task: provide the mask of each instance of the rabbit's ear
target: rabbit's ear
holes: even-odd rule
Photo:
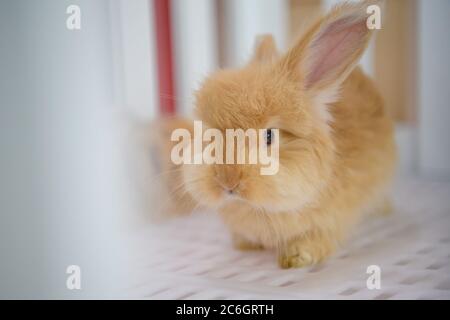
[[[275,42],[272,35],[268,34],[264,35],[261,35],[256,38],[254,53],[251,62],[262,63],[266,63],[275,61],[278,57],[278,53]]]
[[[332,89],[336,91],[358,62],[367,46],[370,39],[371,32],[365,23],[369,16],[366,12],[369,2],[364,1],[359,3],[346,3],[334,7],[329,14],[317,22],[281,60],[282,68],[293,75],[301,81],[304,89],[313,91],[327,89]]]

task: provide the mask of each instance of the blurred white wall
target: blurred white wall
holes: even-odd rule
[[[172,0],[171,14],[173,35],[174,63],[176,101],[178,112],[182,114],[188,114],[192,111],[193,99],[193,93],[199,86],[205,77],[217,68],[218,64],[217,39],[217,30],[216,1],[206,0]]]
[[[273,35],[278,47],[283,50],[286,49],[289,23],[289,0],[226,0],[224,3],[225,19],[224,23],[225,35],[225,53],[226,65],[234,67],[244,65],[250,58],[255,44],[255,40],[258,35],[269,33]]]
[[[419,69],[418,73],[419,79],[418,89],[419,109],[418,119],[419,123],[419,169],[422,174],[440,178],[445,177],[450,179],[450,92],[449,88],[450,80],[450,67],[448,62],[450,55],[450,42],[448,34],[450,27],[450,0],[438,0],[430,1],[420,0],[418,7],[418,31]]]
[[[0,298],[77,298],[110,297],[118,293],[112,289],[119,284],[121,243],[118,238],[122,215],[124,190],[121,189],[121,151],[115,123],[110,9],[108,0],[44,0],[38,1],[17,0],[0,2],[0,37],[5,44],[0,52],[0,162],[0,215]],[[66,287],[66,268],[70,265],[80,265],[82,290],[69,291]],[[66,25],[66,8],[73,3],[81,7],[81,30],[67,30]]]
[[[124,107],[135,115],[142,119],[150,119],[154,117],[158,114],[159,103],[158,96],[156,50],[154,27],[154,17],[153,2],[148,0],[113,0],[109,2],[111,13],[111,32],[113,44],[112,50],[114,66],[114,90],[116,97],[115,101],[120,107]]]

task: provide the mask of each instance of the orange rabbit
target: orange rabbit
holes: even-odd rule
[[[279,172],[274,175],[260,175],[258,165],[183,165],[181,169],[185,190],[200,205],[217,208],[232,233],[235,245],[241,249],[260,248],[276,249],[280,266],[284,268],[305,266],[320,262],[332,254],[364,212],[378,210],[387,199],[387,189],[395,168],[396,151],[393,135],[393,126],[383,107],[383,101],[373,83],[356,65],[367,46],[372,32],[366,25],[368,2],[342,4],[332,9],[330,13],[313,25],[297,43],[283,55],[278,54],[271,36],[261,38],[251,62],[240,69],[222,70],[208,77],[196,95],[195,116],[207,126],[224,130],[228,128],[279,128]]]

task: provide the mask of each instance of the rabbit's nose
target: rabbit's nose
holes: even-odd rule
[[[222,166],[216,167],[216,181],[224,190],[230,194],[232,194],[236,191],[240,184],[241,176],[241,172],[236,167],[232,166],[224,165],[220,165]]]
[[[219,185],[229,194],[233,194],[239,186],[240,182],[241,181],[238,181],[235,183],[234,184],[230,183],[223,183],[222,181],[218,180]]]

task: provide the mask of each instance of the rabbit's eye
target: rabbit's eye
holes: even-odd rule
[[[273,134],[273,130],[271,129],[266,129],[266,143],[267,145],[271,145],[272,141]]]

